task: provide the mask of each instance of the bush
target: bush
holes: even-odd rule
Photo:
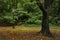
[[[24,23],[30,18],[29,13],[28,13],[25,11],[18,9],[17,9],[13,12],[15,21],[17,24],[23,24]]]
[[[12,17],[10,16],[5,16],[1,18],[0,17],[0,22],[1,26],[8,25],[13,25],[14,24],[13,20],[14,21]]]

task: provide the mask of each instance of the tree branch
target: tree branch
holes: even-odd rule
[[[43,6],[42,3],[41,4],[39,0],[36,0],[36,2],[38,6],[41,10],[42,12],[46,12],[46,11]]]
[[[44,0],[44,7],[45,5],[48,9],[50,7],[54,0]]]
[[[38,5],[41,10],[41,11],[46,13],[47,11],[46,10],[42,4],[39,0],[36,0],[37,5]],[[53,2],[53,0],[48,1],[46,0],[48,4],[48,5],[45,5],[49,7]],[[48,3],[48,2],[49,2],[50,3]]]

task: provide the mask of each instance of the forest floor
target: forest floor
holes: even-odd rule
[[[51,37],[43,36],[39,34],[36,33],[40,31],[40,27],[28,27],[20,26],[16,26],[16,28],[14,29],[11,27],[0,27],[0,40],[60,40],[60,27],[52,27],[50,28],[51,32],[52,33],[54,37]]]

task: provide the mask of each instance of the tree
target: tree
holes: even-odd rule
[[[41,33],[45,35],[49,35],[47,36],[51,35],[51,33],[49,27],[49,20],[48,13],[48,9],[51,4],[53,1],[54,0],[44,0],[44,7],[42,4],[39,0],[36,0],[36,2],[38,6],[42,12],[43,13],[42,22],[42,26]]]
[[[5,11],[6,13],[7,9],[7,5],[4,1],[0,1],[0,17],[4,12]]]
[[[60,24],[60,0],[58,0],[58,14],[57,23]]]
[[[17,6],[18,0],[12,0],[13,2],[12,6],[13,4],[13,13],[15,8],[16,10],[17,8]],[[15,25],[18,23],[14,22],[13,27],[13,29],[15,29]],[[14,18],[14,13],[13,14],[13,20]]]

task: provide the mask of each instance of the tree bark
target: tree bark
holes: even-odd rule
[[[48,15],[49,17],[48,12],[48,4],[46,4],[50,1],[48,0],[44,0],[44,7],[46,11],[47,12],[43,12],[42,23],[42,27],[41,32],[45,34],[45,35],[50,34],[49,23],[49,19]]]
[[[44,35],[49,35],[47,36],[51,35],[51,33],[49,27],[49,22],[48,11],[48,7],[50,4],[50,0],[44,0],[44,6],[41,4],[39,0],[36,0],[36,2],[43,14],[42,21],[42,26],[41,33]]]

